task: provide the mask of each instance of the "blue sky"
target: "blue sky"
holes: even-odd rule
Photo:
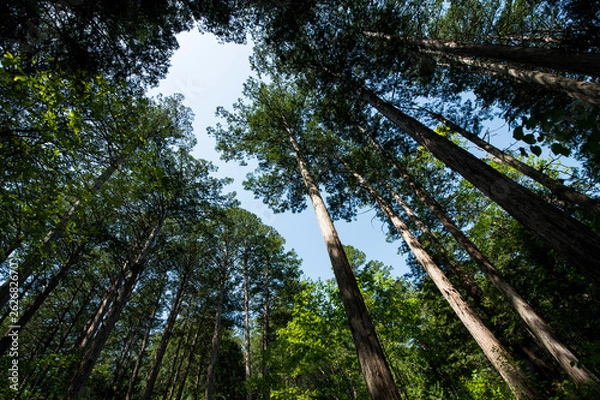
[[[228,191],[235,191],[244,208],[260,217],[265,224],[272,226],[286,239],[286,248],[295,250],[303,260],[302,269],[307,277],[327,279],[333,277],[325,246],[315,217],[311,207],[299,214],[286,213],[282,214],[274,214],[259,200],[254,199],[252,193],[243,190],[241,183],[253,167],[242,167],[235,163],[226,163],[219,159],[219,155],[214,149],[214,140],[206,134],[206,127],[215,125],[218,121],[215,115],[216,107],[222,106],[228,109],[241,97],[242,85],[251,74],[248,59],[252,52],[251,47],[233,44],[221,44],[211,35],[191,31],[178,35],[180,47],[171,60],[172,65],[166,79],[162,81],[159,87],[151,91],[148,95],[182,93],[185,97],[184,104],[192,109],[195,115],[194,130],[198,143],[193,153],[196,157],[212,161],[219,169],[217,177],[230,177],[234,179],[234,183],[228,187]],[[397,248],[401,243],[386,243],[384,231],[387,230],[380,221],[374,217],[374,211],[365,210],[356,221],[349,223],[337,220],[336,227],[343,243],[354,246],[366,253],[368,259],[378,260],[394,267],[395,274],[403,274],[407,272],[402,256],[397,254]]]

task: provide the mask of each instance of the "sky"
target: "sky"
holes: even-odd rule
[[[229,192],[235,191],[242,207],[260,217],[264,224],[274,227],[286,240],[286,250],[294,249],[303,260],[302,269],[304,275],[312,279],[331,279],[333,275],[323,239],[311,206],[299,214],[286,213],[275,214],[250,192],[243,190],[242,182],[253,167],[241,167],[236,163],[225,163],[216,151],[214,139],[206,134],[206,127],[215,126],[219,120],[215,115],[216,107],[222,106],[229,110],[242,95],[243,84],[252,73],[248,60],[252,52],[251,45],[223,44],[210,34],[201,34],[197,31],[183,32],[178,37],[180,47],[172,57],[168,75],[157,88],[151,90],[148,94],[154,96],[160,93],[167,96],[179,92],[185,97],[184,104],[196,114],[193,127],[198,143],[192,153],[195,157],[209,160],[218,167],[217,177],[231,177],[235,181],[225,189]],[[394,274],[401,275],[408,272],[403,256],[397,254],[399,242],[387,243],[385,233],[387,229],[372,210],[365,210],[351,223],[340,221],[335,222],[340,238],[345,245],[351,245],[366,253],[368,260],[377,260],[393,267]]]

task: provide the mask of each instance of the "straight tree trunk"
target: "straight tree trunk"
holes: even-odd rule
[[[539,183],[549,189],[559,199],[573,206],[578,205],[587,210],[593,213],[600,213],[600,202],[576,191],[572,188],[567,186],[536,169],[524,163],[499,149],[441,115],[428,110],[424,110],[431,116],[493,156],[498,162],[511,167]]]
[[[106,314],[101,327],[93,339],[87,346],[77,369],[74,373],[68,388],[62,400],[73,400],[77,399],[91,372],[99,356],[102,349],[120,316],[132,292],[145,265],[145,261],[156,237],[163,226],[166,215],[163,215],[149,234],[140,252],[135,259],[130,269],[125,277],[124,282],[117,295],[112,305]]]
[[[345,252],[318,188],[310,173],[294,134],[288,124],[284,121],[290,142],[294,150],[297,162],[308,194],[311,200],[329,255],[349,323],[361,368],[370,397],[374,400],[400,400],[400,396],[372,322]]]
[[[185,292],[185,287],[187,283],[187,278],[188,274],[186,270],[179,278],[179,283],[175,297],[173,300],[167,321],[163,330],[162,336],[154,357],[147,380],[140,399],[143,400],[149,400],[152,396],[156,380],[173,330]]]
[[[205,390],[205,400],[213,400],[214,392],[215,370],[218,355],[218,351],[222,324],[221,323],[226,283],[226,271],[227,267],[226,262],[223,262],[222,269],[222,275],[219,286],[219,293],[217,305],[217,309],[215,315],[215,323],[211,343],[211,347],[208,366]]]
[[[447,166],[461,175],[511,215],[553,248],[568,262],[577,268],[584,275],[600,284],[600,270],[598,266],[597,256],[600,252],[600,238],[588,227],[560,210],[545,202],[533,193],[497,171],[447,139],[437,134],[418,121],[402,112],[367,89],[359,88],[358,91],[362,98],[378,110],[406,133],[427,149]]]
[[[557,92],[593,105],[600,104],[600,84],[573,79],[546,72],[525,69],[517,66],[486,61],[479,60],[471,57],[463,56],[433,53],[443,56],[446,59],[468,66],[479,68],[490,75],[495,76],[503,76],[522,83],[538,85],[550,91]]]
[[[245,376],[247,385],[246,394],[246,400],[252,400],[252,389],[249,383],[252,377],[250,345],[250,321],[249,278],[249,273],[247,264],[247,260],[244,260],[243,282],[244,290],[244,342],[245,364]]]
[[[367,36],[384,38],[389,40],[394,39],[420,51],[432,51],[462,56],[479,57],[514,62],[535,67],[542,67],[579,74],[600,77],[600,54],[594,53],[578,53],[561,49],[551,49],[531,47],[496,45],[485,43],[466,42],[446,40],[429,39],[417,37],[406,37],[387,35],[377,32],[364,32]]]
[[[160,301],[162,297],[164,288],[162,284],[158,294],[158,295],[151,313],[149,317],[148,325],[144,333],[138,354],[136,362],[129,381],[128,388],[126,393],[125,400],[131,400],[133,395],[138,378],[139,372],[145,356],[146,350],[155,319],[159,309],[160,309]]]
[[[517,399],[536,399],[535,395],[531,388],[531,384],[526,376],[518,367],[512,358],[495,337],[470,308],[443,273],[431,258],[401,219],[397,215],[386,200],[382,198],[376,190],[368,184],[364,178],[356,173],[352,173],[364,189],[368,191],[391,221],[413,253],[456,314],[478,344],[490,362],[507,383]]]
[[[400,168],[374,139],[370,137],[371,142],[401,175],[417,196],[432,212],[446,229],[469,255],[495,287],[505,298],[528,327],[529,331],[542,346],[558,363],[576,385],[580,386],[586,383],[597,386],[600,381],[593,373],[580,363],[578,359],[567,346],[562,343],[548,323],[540,317],[518,292],[504,279],[500,273],[480,250],[454,222],[439,203],[432,197],[404,170]],[[392,192],[393,195],[399,203],[404,204],[396,192]]]
[[[262,365],[263,389],[263,400],[270,400],[270,389],[268,365],[266,358],[268,356],[269,344],[269,327],[270,319],[269,321],[270,313],[270,265],[268,261],[265,265],[265,290],[263,296],[263,305],[262,328]]]

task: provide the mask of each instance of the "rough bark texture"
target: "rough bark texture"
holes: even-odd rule
[[[359,289],[354,275],[332,221],[320,194],[318,187],[314,181],[303,158],[302,153],[292,131],[288,128],[288,133],[304,183],[310,198],[325,242],[344,307],[349,323],[361,368],[370,397],[374,400],[400,400],[400,396],[367,309]]]
[[[404,113],[366,89],[360,87],[359,93],[363,98],[446,165],[461,175],[511,215],[553,248],[568,262],[578,268],[580,272],[600,284],[600,270],[598,266],[597,256],[600,252],[600,239],[591,229],[560,210],[545,202],[533,193],[492,168],[471,154]]]
[[[500,343],[475,314],[417,240],[410,232],[408,228],[404,223],[395,213],[388,203],[366,181],[360,174],[354,173],[354,175],[360,183],[375,199],[401,235],[419,262],[433,281],[451,307],[478,344],[491,363],[507,383],[517,399],[532,399],[536,398],[527,377],[516,365],[514,361]]]

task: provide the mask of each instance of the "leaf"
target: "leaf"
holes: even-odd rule
[[[542,151],[541,147],[536,145],[537,146],[530,146],[530,149],[532,153],[539,157],[542,153]]]
[[[523,130],[523,126],[519,126],[517,127],[516,127],[513,133],[513,137],[517,140],[523,140],[524,135]]]
[[[571,152],[570,153],[570,149],[559,143],[553,143],[550,148],[552,152],[556,155],[560,155],[569,156]]]
[[[536,143],[536,139],[534,135],[532,134],[526,134],[528,135],[524,135],[522,139],[524,142],[531,145]]]

